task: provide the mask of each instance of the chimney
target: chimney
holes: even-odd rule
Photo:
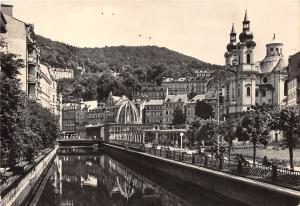
[[[13,6],[12,5],[2,4],[1,5],[1,12],[9,16],[13,16]]]

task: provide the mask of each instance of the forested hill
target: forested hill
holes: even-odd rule
[[[36,35],[36,41],[41,50],[41,61],[53,67],[66,68],[71,68],[75,69],[79,66],[84,66],[87,71],[94,73],[103,71],[107,69],[118,71],[124,66],[129,65],[133,67],[138,67],[143,66],[145,67],[153,65],[164,64],[170,67],[179,67],[184,69],[188,66],[216,69],[218,66],[203,62],[197,59],[168,49],[163,47],[151,46],[121,46],[98,48],[82,48],[76,47],[49,39],[38,35]]]
[[[145,84],[154,84],[159,85],[164,77],[175,77],[194,76],[196,70],[202,68],[216,70],[222,67],[218,65],[213,65],[168,49],[155,46],[123,46],[99,48],[82,48],[76,47],[42,37],[37,35],[36,40],[38,45],[41,50],[41,62],[53,67],[64,68],[71,68],[75,70],[75,74],[79,74],[78,67],[85,67],[86,73],[82,75],[78,75],[73,79],[64,79],[58,81],[58,90],[63,96],[63,101],[80,100],[78,99],[91,100],[97,99],[104,100],[107,98],[109,91],[112,91],[114,95],[120,95],[124,94],[130,97],[133,91],[138,90]],[[117,76],[110,71],[118,72]]]

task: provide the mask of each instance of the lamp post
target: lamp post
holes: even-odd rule
[[[180,134],[181,140],[180,145],[181,151],[182,153],[182,139],[184,138],[182,138],[184,134],[182,131]]]

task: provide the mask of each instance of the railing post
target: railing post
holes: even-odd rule
[[[275,164],[273,164],[272,167],[272,174],[271,181],[274,182],[277,180],[277,169],[279,167]]]
[[[206,156],[204,156],[204,166],[206,167],[208,164],[208,157]]]
[[[154,155],[156,155],[156,149],[154,147]]]
[[[160,157],[161,155],[162,149],[160,147]]]
[[[181,161],[184,161],[184,152],[181,152]]]
[[[224,159],[225,158],[221,157],[219,159],[219,168],[220,170],[223,169],[223,163]]]
[[[195,153],[192,153],[192,164],[195,164]]]
[[[242,167],[242,162],[239,158],[238,160],[237,169],[238,173],[242,173],[243,165]]]
[[[174,149],[173,153],[174,151],[173,156],[173,157],[175,161],[176,154]]]

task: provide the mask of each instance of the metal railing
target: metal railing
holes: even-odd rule
[[[206,156],[202,154],[188,154],[185,152],[165,150],[166,149],[159,149],[149,148],[144,151],[149,154],[165,158],[190,164],[215,170],[221,171],[227,173],[245,177],[269,183],[286,187],[299,190],[300,188],[300,171],[293,171],[286,168],[280,168],[276,165],[268,166],[246,162],[237,161],[236,159],[230,160],[226,159],[222,157],[212,157]]]
[[[257,180],[293,189],[300,190],[300,171],[293,171],[287,168],[283,168],[276,166],[278,165],[267,166],[259,164],[254,164],[247,161],[237,161],[237,159],[233,158],[230,160],[226,158],[222,157],[215,157],[197,153],[189,154],[185,152],[177,151],[173,150],[169,150],[165,148],[160,149],[148,148],[143,147],[142,143],[127,142],[120,140],[110,141],[110,143],[120,146],[138,151],[141,151],[146,153],[164,158],[170,159],[181,162],[211,169],[224,172],[230,174],[241,176],[248,178]]]

